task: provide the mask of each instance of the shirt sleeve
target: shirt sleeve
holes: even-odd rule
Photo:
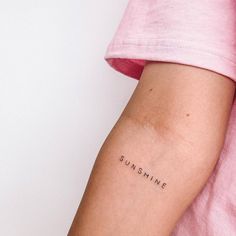
[[[224,75],[236,82],[236,0],[213,0],[215,1],[204,0],[129,0],[120,22],[113,37],[107,47],[104,58],[111,67],[129,77],[139,80],[145,64],[147,60],[179,63],[204,68]]]

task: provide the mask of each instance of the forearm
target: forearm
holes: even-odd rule
[[[78,221],[73,223],[75,232],[70,235],[90,236],[129,235],[156,235],[161,236],[168,235],[176,221],[187,206],[204,183],[211,170],[216,159],[216,156],[207,155],[203,156],[196,150],[188,148],[188,144],[180,143],[176,141],[169,143],[164,140],[151,129],[147,129],[142,127],[130,120],[123,119],[112,132],[103,146],[96,161],[87,190],[81,203],[79,211],[76,217]],[[207,166],[202,158],[212,159]]]
[[[219,98],[214,97],[214,103],[208,98],[209,94],[202,91],[194,92],[196,97],[201,93],[202,98],[187,97],[190,89],[187,85],[174,92],[168,93],[173,87],[164,83],[169,79],[165,77],[166,81],[159,82],[154,95],[149,95],[150,99],[156,101],[153,105],[146,96],[145,100],[138,99],[145,96],[139,93],[150,92],[148,88],[144,89],[145,83],[141,81],[135,94],[105,141],[99,153],[78,211],[70,231],[69,235],[90,236],[127,235],[132,236],[155,235],[162,236],[169,235],[177,221],[205,184],[219,157],[224,140],[230,107],[230,99],[224,96],[232,97],[233,92],[228,92],[226,96],[217,86],[209,85],[209,89],[214,89]],[[218,103],[224,103],[225,110],[219,112]],[[147,70],[145,75],[151,81],[152,77]],[[232,91],[229,81],[228,89]],[[162,67],[158,67],[160,74]]]

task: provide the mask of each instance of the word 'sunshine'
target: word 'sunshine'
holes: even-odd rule
[[[145,171],[141,167],[137,167],[135,164],[130,162],[129,160],[125,159],[125,156],[123,155],[121,155],[119,159],[119,161],[124,163],[125,166],[126,164],[127,168],[129,166],[134,172],[136,169],[136,173],[141,175],[145,177],[148,180],[159,186],[163,189],[166,188],[167,184],[168,183],[162,182],[157,178],[156,178]]]

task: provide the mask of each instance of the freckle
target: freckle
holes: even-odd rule
[[[186,116],[190,116],[189,112],[188,114],[187,112]]]

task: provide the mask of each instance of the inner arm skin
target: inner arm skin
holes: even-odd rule
[[[67,236],[169,236],[180,218],[203,188],[212,172],[219,157],[224,144],[230,114],[234,97],[235,87],[234,81],[225,76],[209,70],[188,65],[176,63],[149,61],[145,66],[140,79],[124,110],[106,138],[98,154],[81,201]]]

